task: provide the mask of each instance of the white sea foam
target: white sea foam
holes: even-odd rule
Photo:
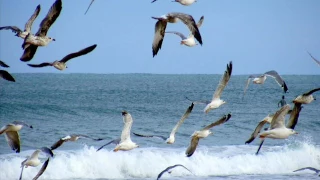
[[[297,142],[283,146],[263,147],[263,151],[257,157],[254,153],[258,147],[245,145],[237,146],[199,147],[191,158],[186,158],[184,152],[186,148],[177,149],[167,148],[163,149],[159,148],[139,148],[126,152],[114,152],[110,149],[106,149],[96,152],[96,148],[92,147],[84,147],[83,149],[71,151],[55,151],[55,157],[50,160],[48,167],[40,179],[91,179],[108,178],[106,179],[156,178],[159,173],[168,166],[176,164],[182,164],[192,171],[194,175],[182,168],[175,168],[171,174],[164,174],[163,177],[200,176],[222,176],[237,175],[260,174],[293,174],[293,170],[307,166],[320,167],[320,147],[306,142],[302,143]],[[20,165],[27,155],[29,155],[34,151],[25,151],[19,154],[8,154],[0,156],[0,179],[17,179],[21,170]],[[26,168],[23,175],[24,179],[32,179],[37,173],[41,166],[35,168],[31,167]],[[311,173],[309,172],[298,172],[301,173]]]

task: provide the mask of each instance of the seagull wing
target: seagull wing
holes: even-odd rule
[[[299,115],[300,112],[302,108],[302,104],[300,103],[294,103],[294,106],[291,112],[289,120],[286,126],[286,127],[290,129],[294,129],[298,121]]]
[[[37,50],[38,46],[36,46],[31,44],[30,43],[28,47],[24,49],[24,53],[23,54],[20,58],[20,60],[26,62],[31,60],[34,56]]]
[[[315,88],[317,89],[314,89],[308,92],[303,94],[305,96],[311,95],[313,93],[320,90],[320,88]]]
[[[21,166],[21,171],[20,175],[19,180],[22,180],[23,171],[24,169],[24,165]],[[25,160],[20,164],[23,164],[26,160],[27,162],[27,159]]]
[[[243,97],[243,99],[248,88],[252,78],[256,78],[255,77],[254,75],[250,75],[247,80],[246,83],[246,87],[245,85]]]
[[[225,115],[221,118],[215,122],[210,124],[210,125],[207,126],[202,129],[203,130],[207,130],[215,126],[222,124],[226,122],[231,118],[231,114],[230,113],[226,115]]]
[[[168,167],[164,170],[158,175],[157,180],[159,180],[163,174],[164,173],[176,167],[180,166],[184,168],[190,172],[191,173],[192,173],[189,169],[184,166],[180,164],[175,164],[177,165],[170,166]]]
[[[320,65],[320,61],[315,58],[307,51],[307,52],[315,62],[319,65]],[[1,27],[0,29],[1,31]]]
[[[39,15],[40,9],[40,5],[38,5],[35,10],[33,14],[30,18],[25,25],[25,31],[27,32],[31,32],[32,25],[34,21],[37,17]]]
[[[126,113],[123,113],[123,117],[124,125],[121,135],[121,142],[123,142],[127,140],[131,140],[130,137],[130,133],[133,121],[131,114],[127,113],[129,112],[124,112]]]
[[[194,104],[208,104],[211,102],[209,101],[202,100],[198,101],[194,101],[190,99],[187,97],[185,97],[186,99],[190,101]]]
[[[64,62],[65,63],[69,60],[73,58],[77,58],[76,57],[84,55],[92,51],[96,48],[97,45],[95,44],[91,46],[90,46],[79,51],[74,53],[69,54],[66,56],[61,60],[60,61],[60,62]]]
[[[76,136],[80,138],[84,138],[89,139],[96,141],[100,141],[104,139],[100,138],[93,138],[87,135],[79,134],[74,134],[70,136]]]
[[[204,18],[204,16],[201,16],[201,17],[198,22],[197,25],[198,28],[200,28],[203,22]]]
[[[273,77],[276,81],[283,89],[285,93],[286,93],[288,89],[286,84],[284,80],[282,78],[276,71],[272,70],[273,71],[269,71],[265,73],[264,74],[268,76]]]
[[[192,136],[190,144],[185,153],[187,157],[191,157],[195,151],[197,147],[199,142],[199,138],[196,136]]]
[[[52,66],[52,63],[44,62],[46,63],[36,64],[27,64],[28,66],[37,68],[41,67]]]
[[[61,146],[64,142],[70,140],[68,139],[61,139],[63,138],[60,139],[51,146],[51,150],[53,150]]]
[[[10,73],[4,70],[0,70],[0,77],[1,77],[6,80],[10,81],[15,82],[15,80]]]
[[[271,124],[270,129],[281,128],[285,127],[285,118],[286,114],[288,114],[289,109],[290,111],[290,105],[288,104],[282,107],[276,112],[271,121]]]
[[[20,33],[23,31],[21,29],[16,26],[3,26],[5,27],[0,27],[0,30],[10,30],[15,33]]]
[[[175,31],[168,31],[164,33],[171,33],[179,36],[182,40],[186,39],[186,38],[182,33]]]
[[[86,14],[94,1],[95,0],[91,0],[91,2],[88,7],[85,13],[85,16]]]
[[[219,99],[222,93],[222,92],[226,86],[231,76],[232,72],[232,61],[230,61],[230,62],[227,66],[227,68],[218,85],[214,93],[213,98],[212,100],[217,99]]]
[[[35,34],[38,36],[46,36],[47,33],[52,24],[53,24],[60,14],[60,13],[62,9],[62,0],[56,0],[54,4],[51,7],[48,13],[45,18],[44,18],[40,24],[40,26],[38,32]]]
[[[104,147],[112,143],[115,144],[119,144],[121,139],[119,138],[114,140],[113,140],[105,144],[96,150],[98,151],[102,149]]]
[[[170,13],[166,15],[169,17],[177,18],[179,19],[186,25],[197,40],[201,45],[203,44],[202,41],[201,35],[195,22],[192,16],[187,14],[181,13]]]
[[[248,144],[252,142],[260,132],[263,127],[263,126],[268,122],[263,120],[259,122],[253,133],[252,133],[250,138],[244,143],[247,144]]]
[[[292,172],[295,172],[300,171],[308,169],[309,170],[316,171],[314,172],[319,173],[320,171],[320,170],[312,167],[303,167],[305,168],[298,169]]]
[[[8,143],[8,144],[11,148],[13,150],[17,153],[21,152],[20,151],[20,140],[19,135],[17,131],[8,131],[6,132],[5,133],[5,137]]]
[[[156,54],[157,56],[158,51],[161,49],[163,41],[165,35],[165,31],[167,24],[167,22],[159,20],[158,20],[156,24],[155,25],[155,31],[153,43],[152,42],[153,58]]]
[[[41,168],[37,174],[33,179],[34,180],[36,180],[43,174],[47,167],[49,162],[49,157],[44,163]]]
[[[54,156],[53,152],[50,148],[46,147],[42,147],[40,150],[47,155],[47,156],[52,157]]]
[[[144,135],[138,134],[133,132],[134,135],[141,137],[148,137],[146,138],[153,137],[159,138],[163,140],[164,140],[168,139],[166,137],[157,135]]]
[[[158,0],[154,0],[150,2],[153,3]]]
[[[194,103],[191,103],[191,104],[188,108],[184,114],[178,122],[174,127],[171,132],[170,137],[171,135],[175,136],[174,135],[178,129],[185,120],[185,119],[189,117],[190,113],[191,113],[194,106]]]

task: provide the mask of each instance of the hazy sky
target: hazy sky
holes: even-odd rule
[[[271,70],[275,70],[282,74],[320,74],[320,66],[313,61],[305,51],[310,51],[314,57],[320,59],[320,0],[199,0],[191,6],[183,6],[170,0],[159,0],[152,4],[150,0],[96,0],[92,5],[87,15],[83,15],[91,0],[63,0],[63,8],[61,14],[48,32],[48,36],[57,39],[46,47],[40,47],[30,63],[50,62],[55,60],[59,60],[68,54],[94,44],[98,45],[94,51],[87,55],[68,61],[68,69],[62,72],[52,67],[38,68],[31,68],[19,59],[23,52],[21,46],[23,40],[14,36],[12,32],[8,30],[0,31],[0,59],[12,67],[7,70],[12,73],[23,72],[90,73],[150,73],[191,74],[222,74],[228,62],[232,60],[234,65],[233,74],[246,74],[261,73]],[[182,12],[192,15],[196,21],[204,14],[205,20],[200,30],[203,41],[203,46],[188,47],[180,45],[180,38],[172,34],[166,34],[162,47],[157,56],[153,59],[151,46],[153,41],[155,20],[150,16],[159,16],[170,12]],[[32,32],[36,33],[40,23],[47,13],[54,0],[0,0],[0,26],[14,25],[24,29],[24,25],[34,11],[37,5],[41,4],[41,11],[33,26]],[[167,30],[180,31],[186,35],[189,33],[188,29],[182,22],[167,25]]]

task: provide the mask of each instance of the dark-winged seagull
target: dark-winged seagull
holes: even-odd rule
[[[13,122],[8,124],[4,126],[0,129],[0,135],[4,133],[4,134],[9,146],[11,147],[11,149],[17,153],[21,152],[20,151],[20,139],[18,131],[20,131],[24,125],[25,126],[32,128],[34,128],[33,127],[23,122],[19,121],[15,121]]]
[[[195,2],[197,2],[197,0],[174,0],[171,2],[176,2],[182,4],[180,5],[188,6],[194,3]],[[153,3],[158,0],[154,0],[150,2]]]
[[[29,66],[37,68],[41,67],[52,66],[59,70],[63,70],[67,68],[67,66],[66,64],[68,60],[84,55],[92,51],[96,48],[97,44],[90,46],[77,52],[69,54],[62,59],[61,60],[57,60],[51,63],[47,62],[39,64],[28,64]]]
[[[185,45],[189,47],[194,47],[192,46],[198,45],[196,42],[194,37],[192,33],[190,33],[188,37],[184,36],[182,33],[175,31],[168,31],[164,33],[171,33],[176,35],[180,37],[181,39],[180,45],[181,43],[181,45]],[[197,25],[197,26],[199,29],[202,24],[204,19],[204,16],[202,16],[198,22]]]
[[[135,133],[133,133],[134,135],[142,137],[155,137],[163,139],[167,144],[173,144],[175,141],[175,133],[176,133],[178,129],[189,116],[192,111],[193,107],[194,107],[194,103],[192,103],[188,108],[181,118],[174,127],[171,132],[168,138],[163,136],[153,135],[143,135]]]
[[[23,39],[25,39],[28,34],[32,32],[31,31],[32,25],[34,21],[38,15],[40,11],[40,5],[38,5],[35,10],[31,17],[30,18],[25,25],[25,28],[23,32],[20,28],[19,28],[16,26],[8,26],[0,27],[0,30],[10,30],[15,33],[17,34],[15,36],[19,37]]]
[[[80,134],[72,134],[67,136],[66,136],[60,139],[55,143],[51,146],[51,150],[53,150],[61,146],[64,142],[71,141],[76,141],[80,138],[84,138],[89,139],[96,141],[100,141],[104,139],[100,138],[93,138],[89,136]]]
[[[320,90],[320,88],[315,88],[317,89],[314,89],[303,94],[296,97],[293,101],[293,103],[309,104],[310,103],[314,100],[316,100],[316,99],[312,94],[315,92]]]
[[[49,162],[49,158],[52,157],[55,155],[53,153],[49,148],[45,147],[40,148],[42,149],[37,149],[31,156],[24,160],[21,164],[21,171],[19,180],[22,180],[23,169],[29,167],[27,166],[37,167],[41,162],[38,157],[40,152],[42,152],[46,154],[49,157],[44,163],[41,168],[37,174],[33,179],[34,180],[38,179],[43,173],[47,167]]]
[[[182,167],[187,170],[192,174],[192,173],[189,169],[184,166],[180,164],[175,164],[177,165],[170,166],[165,169],[161,172],[159,174],[157,178],[157,180],[159,180],[164,173],[167,172],[171,173],[171,171],[170,170],[176,167],[180,167],[178,166]]]
[[[274,78],[277,83],[281,86],[285,94],[287,92],[288,88],[284,80],[283,79],[276,71],[272,70],[267,72],[259,76],[254,75],[250,75],[247,80],[246,83],[246,85],[244,91],[243,98],[249,85],[252,78],[253,85],[254,84],[264,84],[265,80],[266,80],[267,76]]]
[[[160,17],[151,17],[154,19],[158,20],[156,24],[155,25],[155,32],[154,39],[152,45],[153,57],[158,54],[156,53],[161,49],[163,40],[164,39],[166,27],[168,22],[171,23],[175,23],[179,21],[180,20],[186,25],[187,25],[190,31],[200,44],[202,45],[202,40],[201,35],[195,22],[192,16],[187,14],[172,12],[174,13],[169,13]]]
[[[292,172],[296,172],[304,170],[309,170],[313,171],[319,175],[320,177],[320,169],[317,169],[313,167],[303,167],[305,168],[298,169]]]
[[[191,157],[195,151],[196,149],[200,138],[205,138],[209,136],[211,134],[213,134],[210,130],[212,127],[217,126],[226,122],[231,118],[231,114],[230,113],[226,115],[225,115],[218,120],[210,124],[199,131],[195,131],[191,136],[192,137],[191,140],[190,144],[185,153],[186,153],[187,157]]]
[[[56,0],[54,4],[51,7],[48,13],[41,23],[37,33],[34,35],[30,33],[26,37],[22,46],[24,50],[24,52],[20,59],[22,61],[30,61],[33,57],[36,52],[38,46],[46,46],[49,42],[54,41],[56,39],[46,36],[48,31],[51,26],[56,20],[60,14],[60,13],[62,9],[62,0]]]
[[[206,104],[204,111],[206,114],[210,111],[214,109],[218,108],[222,105],[226,103],[224,100],[220,99],[221,96],[224,89],[227,85],[230,79],[232,72],[232,61],[230,61],[228,65],[227,63],[227,67],[226,70],[221,78],[219,83],[213,95],[213,97],[211,101],[193,101],[193,103],[198,104]],[[186,98],[191,101],[188,97],[186,97]]]
[[[85,13],[86,14],[94,1],[95,0],[91,0],[91,1]]]
[[[116,152],[120,150],[125,151],[131,150],[135,148],[139,147],[136,143],[132,142],[132,141],[130,137],[130,133],[133,121],[131,114],[130,115],[127,111],[123,111],[122,113],[124,125],[121,135],[120,143],[119,140],[114,140],[100,147],[97,151],[98,151],[104,147],[105,146],[111,143],[115,143],[117,144],[114,150],[112,151]]]

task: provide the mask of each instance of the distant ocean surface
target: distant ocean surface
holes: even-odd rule
[[[242,99],[244,87],[247,79],[247,75],[233,75],[230,80],[221,97],[227,103],[207,114],[203,112],[205,105],[196,104],[188,119],[182,125],[176,134],[175,144],[169,145],[156,138],[143,138],[132,135],[131,139],[141,147],[129,151],[113,152],[114,144],[110,144],[100,151],[96,153],[97,148],[113,139],[119,138],[123,127],[121,111],[126,109],[133,117],[132,132],[168,136],[172,129],[191,103],[184,96],[197,100],[211,100],[214,91],[222,75],[223,71],[218,75],[166,75],[144,74],[13,74],[16,80],[16,84],[0,79],[0,127],[16,120],[23,121],[34,126],[33,130],[24,126],[20,132],[21,146],[21,153],[17,154],[12,151],[7,144],[4,135],[0,135],[0,180],[19,179],[21,162],[38,148],[45,146],[49,147],[60,138],[70,134],[84,134],[97,138],[106,138],[102,141],[93,141],[85,139],[80,139],[75,142],[66,142],[61,147],[54,151],[55,157],[51,159],[46,170],[39,179],[83,180],[96,179],[102,180],[111,179],[156,179],[158,174],[167,167],[176,164],[182,164],[192,171],[193,175],[182,168],[175,168],[171,174],[165,173],[162,178],[179,180],[186,179],[192,180],[231,179],[235,180],[256,179],[268,180],[281,179],[320,179],[312,172],[307,170],[294,173],[293,170],[308,166],[320,169],[320,92],[313,93],[319,99],[303,106],[298,123],[295,130],[300,133],[285,140],[277,140],[267,139],[262,148],[259,155],[255,155],[260,141],[257,137],[250,145],[245,145],[245,141],[250,137],[258,122],[270,113],[275,113],[278,109],[277,104],[283,94],[282,89],[272,78],[268,78],[263,85],[250,84],[246,96]],[[283,75],[289,89],[289,93],[285,94],[287,103],[293,107],[292,100],[298,95],[320,86],[320,75]],[[185,156],[185,151],[190,142],[190,136],[195,130],[199,130],[229,112],[233,113],[231,119],[223,125],[212,128],[213,135],[201,140],[195,153],[189,158]],[[32,179],[40,169],[41,165],[37,167],[29,167],[24,170],[23,179]],[[41,154],[42,162],[46,157]]]

